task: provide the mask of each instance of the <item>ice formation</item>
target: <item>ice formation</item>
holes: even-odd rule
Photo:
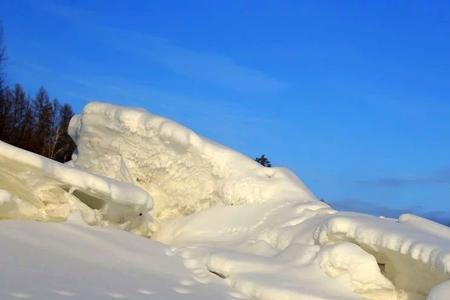
[[[80,210],[87,223],[94,225],[114,226],[144,235],[150,232],[152,200],[147,192],[133,185],[90,173],[66,164],[60,163],[10,145],[0,141],[0,218],[15,219],[30,219],[46,221],[61,221],[67,219],[73,210]]]
[[[67,218],[69,214],[83,206],[82,215],[90,224],[108,225],[130,230],[170,245],[194,273],[218,276],[243,295],[253,299],[310,299],[435,300],[450,299],[450,230],[446,227],[412,215],[403,215],[397,221],[362,214],[338,212],[318,200],[293,173],[284,168],[265,168],[239,153],[201,137],[188,129],[169,120],[138,109],[132,109],[101,103],[92,103],[86,106],[82,114],[73,118],[70,125],[70,133],[77,145],[77,152],[69,166],[52,162],[4,144],[0,144],[0,165],[5,172],[0,181],[0,217],[6,218],[46,216],[37,219]],[[65,207],[64,212],[52,213]]]
[[[159,221],[194,213],[218,205],[227,206],[248,203],[261,203],[279,197],[286,199],[294,198],[309,201],[315,198],[289,170],[263,168],[257,163],[241,154],[202,138],[193,132],[182,126],[164,118],[150,114],[145,111],[97,103],[91,103],[86,106],[81,116],[75,117],[71,120],[69,131],[77,146],[78,152],[73,162],[76,166],[93,173],[106,176],[136,185],[149,192],[154,200],[153,216]]]

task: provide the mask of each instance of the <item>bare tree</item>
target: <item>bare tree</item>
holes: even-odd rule
[[[6,135],[6,127],[8,123],[9,116],[9,112],[11,105],[7,97],[4,84],[5,79],[4,78],[4,66],[6,58],[6,53],[3,42],[3,28],[0,22],[0,139],[4,139]]]
[[[2,93],[5,85],[4,71],[4,67],[6,59],[6,50],[4,44],[3,26],[2,25],[0,21],[0,93]],[[1,94],[0,96],[1,98]]]
[[[11,123],[12,121],[12,127],[15,134],[10,138],[10,143],[15,144],[19,144],[23,137],[23,125],[25,122],[25,118],[27,110],[28,105],[28,101],[26,97],[26,94],[22,87],[18,84],[16,84],[12,93],[12,118]]]
[[[13,108],[13,103],[12,96],[10,92],[7,88],[3,88],[0,92],[0,139],[7,141],[9,141],[10,136],[11,132],[12,112]]]
[[[51,135],[53,126],[52,122],[54,117],[53,114],[54,113],[52,104],[49,99],[49,97],[45,89],[42,86],[38,91],[34,99],[33,104],[33,108],[35,115],[35,126],[33,146],[33,152],[46,156],[48,156],[48,140]]]
[[[6,57],[6,51],[3,42],[3,30],[0,22],[0,140],[25,149],[54,159],[63,162],[69,161],[75,148],[75,144],[67,133],[68,126],[73,113],[72,109],[69,104],[60,105],[57,100],[50,101],[46,90],[42,87],[39,89],[34,98],[30,98],[19,84],[15,84],[14,88],[9,88],[5,82],[4,68]]]

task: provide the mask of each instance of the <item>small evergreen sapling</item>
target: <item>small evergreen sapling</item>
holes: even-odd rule
[[[272,165],[268,158],[267,158],[264,154],[259,157],[255,158],[255,161],[262,165],[262,166],[267,167],[271,167]]]

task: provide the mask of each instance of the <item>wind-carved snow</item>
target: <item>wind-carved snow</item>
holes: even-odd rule
[[[315,200],[314,196],[305,188],[298,178],[285,169],[275,168],[271,169],[263,168],[256,162],[235,151],[206,140],[184,127],[164,118],[150,114],[144,111],[97,103],[91,103],[86,106],[81,116],[75,117],[71,120],[69,131],[77,145],[78,153],[73,161],[74,165],[90,172],[134,184],[149,192],[154,200],[153,218],[160,221],[191,214],[218,205],[227,206],[248,203],[262,203],[277,197],[302,199],[306,201]]]
[[[450,296],[450,229],[413,215],[403,215],[397,221],[360,214],[337,212],[316,198],[295,175],[283,168],[264,168],[252,160],[232,150],[204,139],[181,125],[139,109],[131,109],[100,103],[90,103],[81,115],[73,118],[70,125],[70,133],[77,145],[77,152],[67,172],[80,171],[79,176],[92,176],[100,181],[106,181],[121,192],[116,194],[107,189],[94,189],[75,180],[67,180],[44,168],[34,167],[32,174],[45,174],[76,202],[89,207],[88,211],[94,215],[100,213],[107,222],[90,222],[99,225],[114,226],[152,237],[172,246],[168,254],[181,257],[186,268],[191,271],[196,281],[206,284],[213,279],[226,282],[242,297],[254,299],[303,299],[442,300]],[[28,185],[21,188],[14,182],[0,188],[0,207],[17,203],[40,209]],[[154,205],[150,217],[143,222],[136,214],[144,202],[147,210],[149,201],[140,201],[143,189],[150,195]],[[19,156],[13,161],[24,168],[20,171],[14,171],[9,180],[17,180],[17,174],[26,174],[31,165]],[[180,285],[174,289],[178,294],[189,293],[191,281],[180,281]],[[47,194],[36,198],[52,202],[61,196]],[[114,206],[111,210],[98,207],[97,198]],[[67,193],[68,186],[75,187],[78,192]],[[72,204],[66,215],[77,210]],[[133,213],[120,214],[131,207]],[[8,163],[13,159],[10,155],[5,158]]]
[[[0,141],[0,218],[15,219],[30,219],[46,221],[62,221],[68,218],[73,210],[79,210],[87,224],[95,225],[111,226],[135,232],[144,235],[150,231],[151,221],[150,211],[152,207],[152,200],[149,194],[143,190],[133,185],[83,171],[83,170],[66,165],[4,143]]]

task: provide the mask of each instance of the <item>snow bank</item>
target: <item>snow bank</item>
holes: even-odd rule
[[[300,201],[309,201],[315,198],[296,176],[287,170],[279,168],[264,168],[254,161],[237,152],[202,138],[190,130],[174,122],[139,109],[132,109],[100,103],[90,103],[84,109],[81,115],[72,119],[68,131],[77,144],[78,153],[73,162],[75,166],[96,174],[107,176],[139,186],[151,194],[154,201],[153,216],[158,220],[165,220],[194,213],[218,205],[238,205],[246,203],[260,203],[279,197],[286,199],[294,198]]]
[[[335,295],[341,295],[343,299],[348,299],[353,292],[362,296],[366,299],[425,299],[432,288],[450,279],[450,240],[444,239],[439,235],[421,232],[408,225],[367,215],[350,213],[339,213],[320,204],[291,202],[285,205],[276,202],[271,203],[228,208],[216,208],[191,216],[166,223],[156,234],[155,238],[177,246],[190,253],[190,261],[195,255],[191,245],[197,245],[199,256],[195,258],[205,263],[211,272],[227,278],[242,294],[260,299],[269,299],[285,297],[285,299],[340,299]],[[305,280],[305,273],[319,280],[306,286],[296,286],[297,279]],[[317,273],[325,274],[334,280],[318,277]],[[327,282],[328,292],[322,291],[322,286]],[[280,271],[284,274],[280,281]],[[211,220],[216,221],[211,226]]]
[[[102,176],[95,175],[49,159],[2,142],[0,142],[0,188],[7,191],[0,192],[0,218],[22,218],[52,221],[65,220],[73,209],[81,209],[87,223],[117,226],[128,230],[146,234],[149,230],[148,225],[150,218],[149,212],[152,206],[152,200],[148,193],[138,187]]]
[[[70,124],[70,133],[78,147],[70,168],[0,143],[0,165],[6,173],[0,179],[0,212],[5,217],[25,217],[44,212],[45,218],[66,216],[77,207],[91,224],[112,225],[146,235],[151,227],[154,232],[152,238],[171,245],[174,253],[182,258],[185,266],[195,274],[209,274],[229,284],[245,297],[253,299],[303,299],[440,300],[449,298],[450,260],[450,229],[413,215],[402,215],[399,220],[379,218],[362,214],[337,212],[316,198],[295,175],[283,168],[265,168],[243,155],[204,139],[188,129],[171,121],[144,111],[100,103],[92,103],[86,106],[82,114],[73,118]],[[155,206],[150,213],[150,194]],[[157,224],[149,222],[151,214]]]
[[[321,224],[315,232],[314,237],[317,243],[324,245],[338,241],[350,241],[358,245],[374,256],[383,269],[383,273],[394,283],[396,287],[417,297],[425,296],[432,287],[449,279],[450,269],[450,239],[445,239],[441,236],[429,233],[425,234],[408,225],[364,215],[353,215],[337,214]]]
[[[295,175],[283,168],[264,168],[252,160],[232,150],[202,138],[188,129],[171,121],[144,111],[99,103],[90,103],[81,115],[71,120],[70,133],[78,147],[78,153],[73,162],[75,166],[96,174],[107,176],[139,186],[150,193],[155,201],[153,215],[160,224],[153,238],[178,247],[180,255],[186,258],[186,266],[198,265],[226,280],[243,294],[251,298],[264,299],[383,299],[425,299],[432,289],[450,278],[449,242],[442,230],[422,222],[403,219],[399,222],[359,214],[339,213],[318,200]],[[330,288],[323,292],[324,282]]]

